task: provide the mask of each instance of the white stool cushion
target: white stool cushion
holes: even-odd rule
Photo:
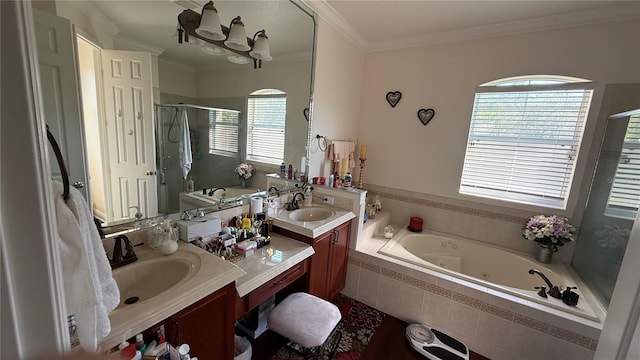
[[[326,340],[341,318],[341,314],[337,306],[329,302],[312,295],[305,293],[293,293],[286,298],[271,311],[268,317],[269,328],[275,332],[304,347],[310,347],[321,346]]]

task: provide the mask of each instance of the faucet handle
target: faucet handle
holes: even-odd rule
[[[546,287],[542,286],[538,287],[535,287],[535,289],[539,289],[538,293],[537,294],[542,297],[545,298],[547,298]]]

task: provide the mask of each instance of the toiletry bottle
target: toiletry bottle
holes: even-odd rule
[[[345,188],[349,188],[351,187],[352,179],[352,174],[349,172],[347,172],[345,176],[344,182],[343,183],[343,187]]]
[[[284,162],[282,162],[280,166],[280,175],[283,179],[284,178],[286,177],[286,167]]]
[[[135,347],[136,345],[136,350],[140,351],[143,355],[146,349],[146,346],[144,342],[143,336],[140,332],[139,334],[137,334],[135,338],[136,340]]]
[[[377,213],[378,212],[382,210],[382,206],[381,202],[380,197],[381,196],[377,195],[376,194],[374,203],[375,207]]]
[[[247,217],[249,216],[245,214],[243,218],[242,217],[241,228],[244,230],[250,230],[251,228],[251,220]]]
[[[292,164],[289,164],[288,168],[288,172],[287,177],[288,179],[292,179],[293,177],[293,168]]]
[[[194,180],[190,177],[187,183],[187,190],[189,193],[193,192],[195,187],[194,184]]]
[[[337,171],[334,175],[334,179],[333,186],[335,188],[339,188],[340,186],[340,180],[341,180]]]
[[[334,182],[334,174],[330,174],[328,181],[326,184],[327,187],[332,187]]]

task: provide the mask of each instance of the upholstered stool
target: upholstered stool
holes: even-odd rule
[[[268,324],[270,329],[304,348],[304,352],[292,345],[293,349],[298,351],[304,355],[315,355],[313,350],[321,351],[323,345],[332,333],[341,318],[341,314],[337,306],[329,302],[315,296],[305,293],[293,293],[286,298],[275,307],[270,313],[268,317]],[[331,350],[332,354],[340,341],[341,334],[337,334],[338,339],[334,336],[335,343]]]

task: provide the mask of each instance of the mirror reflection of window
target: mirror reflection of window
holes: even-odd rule
[[[621,152],[609,195],[605,212],[605,215],[615,217],[633,220],[636,216],[640,203],[640,114],[630,117],[625,136]]]
[[[236,112],[232,112],[209,110],[208,116],[209,122],[209,154],[211,154],[232,157],[236,157],[239,150],[239,143],[238,139],[239,133],[239,114]]]
[[[252,161],[278,165],[282,163],[284,159],[285,131],[286,119],[286,93],[276,89],[261,89],[250,94],[248,98],[247,119],[247,160]]]

